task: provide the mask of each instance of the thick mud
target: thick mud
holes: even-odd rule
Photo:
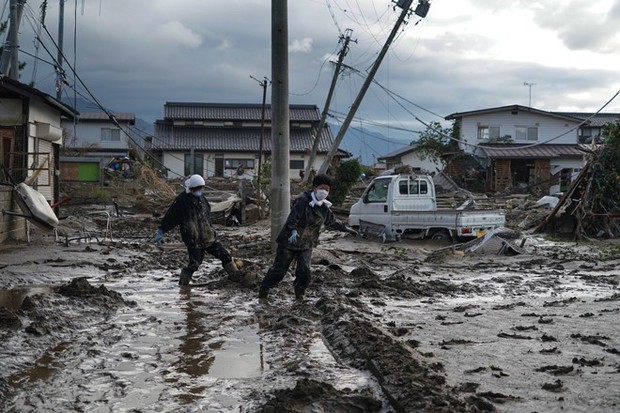
[[[326,231],[313,257],[313,281],[303,301],[294,299],[291,274],[264,300],[257,299],[257,289],[229,281],[218,263],[209,256],[193,280],[200,286],[178,288],[178,270],[185,264],[186,252],[174,232],[162,249],[151,243],[157,221],[147,217],[130,216],[89,223],[93,228],[56,239],[52,236],[34,233],[31,244],[0,245],[0,410],[10,412],[178,412],[620,412],[620,332],[617,321],[620,314],[620,247],[611,243],[578,243],[547,240],[541,236],[527,236],[522,255],[508,256],[457,254],[446,244],[406,240],[387,244]],[[249,227],[221,228],[221,239],[246,270],[262,278],[271,262],[267,221]]]

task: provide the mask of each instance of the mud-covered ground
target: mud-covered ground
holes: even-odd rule
[[[210,255],[195,277],[202,286],[179,289],[176,278],[187,257],[176,232],[162,249],[152,243],[157,221],[147,216],[112,217],[108,226],[104,215],[87,219],[64,219],[59,240],[34,228],[31,243],[0,245],[0,412],[314,412],[620,412],[620,247],[611,242],[573,243],[526,235],[521,256],[453,254],[448,245],[409,240],[387,244],[326,231],[313,257],[314,280],[303,302],[294,299],[291,275],[264,300],[257,300],[257,291],[229,281]],[[246,227],[220,229],[221,240],[244,265],[261,279],[270,263],[269,221]]]

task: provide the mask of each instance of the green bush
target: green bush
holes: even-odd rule
[[[350,189],[358,180],[362,171],[362,167],[358,159],[352,159],[341,163],[336,169],[334,180],[334,186],[330,192],[330,200],[336,205],[342,205]]]

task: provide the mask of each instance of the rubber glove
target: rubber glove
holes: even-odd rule
[[[298,237],[298,233],[296,229],[293,229],[289,238],[288,237],[288,242],[292,244],[297,244]]]
[[[163,243],[163,237],[164,233],[162,229],[160,227],[157,231],[156,236],[156,242],[158,245],[162,245]]]

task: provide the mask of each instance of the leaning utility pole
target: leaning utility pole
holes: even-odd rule
[[[264,143],[264,129],[266,114],[266,97],[269,81],[266,76],[262,82],[252,76],[249,76],[253,79],[256,80],[263,89],[262,98],[262,110],[261,117],[260,138],[259,143],[258,166],[258,173],[256,174],[257,184],[258,199],[259,213],[260,218],[264,217],[263,216],[262,203],[262,189],[261,185],[262,171],[263,147]]]
[[[378,56],[367,77],[346,118],[341,127],[333,145],[322,164],[318,172],[320,174],[324,174],[327,170],[353,118],[363,99],[365,94],[371,83],[389,47],[405,19],[410,12],[410,7],[413,0],[399,0],[396,6],[402,7],[402,11],[396,23]],[[421,17],[425,17],[429,6],[429,0],[419,0],[415,13]]]
[[[289,171],[290,125],[288,96],[289,92],[288,81],[288,37],[287,0],[272,0],[272,77],[273,81],[272,92],[271,118],[272,124],[272,142],[271,149],[272,153],[271,182],[271,242],[272,252],[276,247],[276,239],[288,216],[290,209],[290,182]]]
[[[342,49],[340,50],[338,59],[331,84],[318,127],[315,131],[313,145],[304,173],[302,180],[302,184],[308,182],[311,168],[313,168],[314,161],[317,153],[322,133],[324,127],[335,88],[336,82],[340,72],[344,58],[348,51],[348,45],[350,41],[351,29],[345,29],[344,43]],[[341,34],[339,42],[343,42],[343,37]]]

